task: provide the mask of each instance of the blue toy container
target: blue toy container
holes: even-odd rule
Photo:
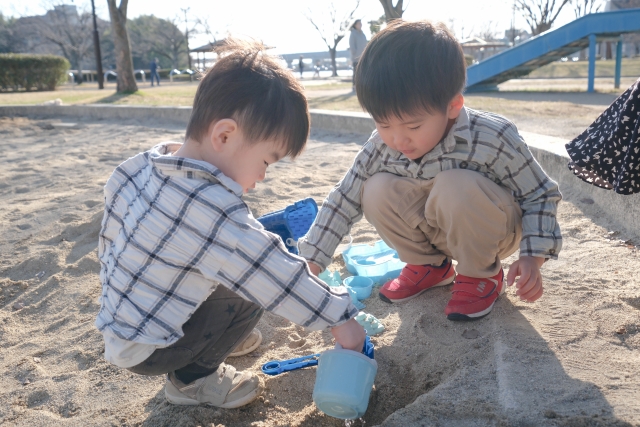
[[[366,411],[370,394],[377,372],[377,363],[374,358],[374,347],[367,335],[364,348],[362,353],[343,349],[338,344],[334,349],[323,352],[318,361],[318,366],[313,393],[313,401],[320,410],[326,414],[341,419],[352,419],[362,417]]]
[[[298,201],[284,209],[266,214],[256,219],[265,227],[266,230],[279,235],[290,253],[298,254],[297,245],[297,240],[302,237],[307,233],[316,217],[318,210],[315,200],[311,198],[307,198],[302,200]]]
[[[356,295],[358,300],[362,300],[368,298],[371,294],[372,290],[373,282],[370,278],[362,276],[351,276],[344,279],[343,284],[347,287],[353,289]]]
[[[380,285],[387,281],[397,277],[402,269],[406,264],[399,259],[396,251],[388,246],[384,241],[380,240],[372,246],[367,244],[352,245],[342,253],[346,266],[349,272],[355,275],[368,277],[376,284]]]

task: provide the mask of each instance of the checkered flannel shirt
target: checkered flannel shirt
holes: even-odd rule
[[[520,248],[520,255],[556,259],[562,245],[562,238],[556,217],[557,205],[561,198],[557,184],[550,179],[534,158],[513,123],[499,115],[463,108],[452,129],[440,143],[417,163],[385,145],[376,130],[357,155],[353,164],[344,177],[329,194],[307,236],[299,242],[300,255],[324,268],[328,265],[338,244],[349,232],[352,225],[363,216],[360,200],[361,190],[366,180],[375,173],[386,172],[399,176],[427,180],[434,178],[441,171],[458,168],[477,172],[509,190],[518,202],[523,212],[522,226],[523,232]]]
[[[95,324],[100,331],[107,329],[121,339],[165,347],[178,340],[183,334],[181,327],[219,283],[271,312],[312,330],[317,330],[341,324],[358,313],[344,288],[331,288],[310,273],[303,259],[289,253],[278,236],[264,230],[241,198],[242,187],[206,162],[170,156],[181,144],[159,145],[126,161],[116,168],[105,187],[105,210],[99,240],[100,277],[102,284],[101,307]]]

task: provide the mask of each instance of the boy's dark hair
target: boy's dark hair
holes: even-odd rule
[[[466,77],[466,64],[461,46],[444,24],[435,24],[425,21],[411,22],[396,20],[374,36],[366,47],[358,63],[356,74],[356,91],[359,103],[378,122],[385,122],[392,116],[398,117],[415,114],[421,111],[429,113],[444,112],[454,96],[464,89]]]
[[[282,66],[278,59],[266,54],[264,44],[253,41],[244,41],[228,38],[222,46],[216,49],[219,59],[203,78],[198,87],[194,100],[192,113],[186,131],[186,137],[199,141],[207,134],[212,123],[227,118],[235,120],[248,142],[253,143],[264,140],[281,140],[286,150],[286,155],[295,157],[303,151],[309,133],[310,119],[307,103],[303,88],[288,70]]]

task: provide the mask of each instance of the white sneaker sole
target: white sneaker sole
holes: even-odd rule
[[[201,402],[195,399],[190,398],[181,393],[172,383],[168,382],[165,387],[165,397],[167,401],[173,404],[187,406],[194,406],[202,404],[227,409],[237,408],[249,404],[261,394],[262,390],[261,386],[239,399],[219,405],[213,405],[206,402]]]
[[[261,333],[258,329],[254,329],[257,333],[259,337],[258,338],[256,342],[250,347],[241,351],[235,352],[233,352],[226,357],[237,357],[245,355],[257,349],[262,342],[263,338]]]

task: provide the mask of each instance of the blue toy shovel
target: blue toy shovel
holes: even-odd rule
[[[305,367],[318,365],[318,359],[321,355],[319,354],[314,354],[292,359],[270,361],[264,364],[261,369],[264,374],[271,375],[277,375],[286,372],[303,368]],[[370,336],[366,335],[362,353],[369,358],[374,359],[374,345],[370,342]]]
[[[281,373],[303,368],[309,366],[313,366],[317,365],[320,354],[312,354],[304,357],[282,360],[271,361],[264,364],[261,369],[264,374],[271,375],[277,375]]]

